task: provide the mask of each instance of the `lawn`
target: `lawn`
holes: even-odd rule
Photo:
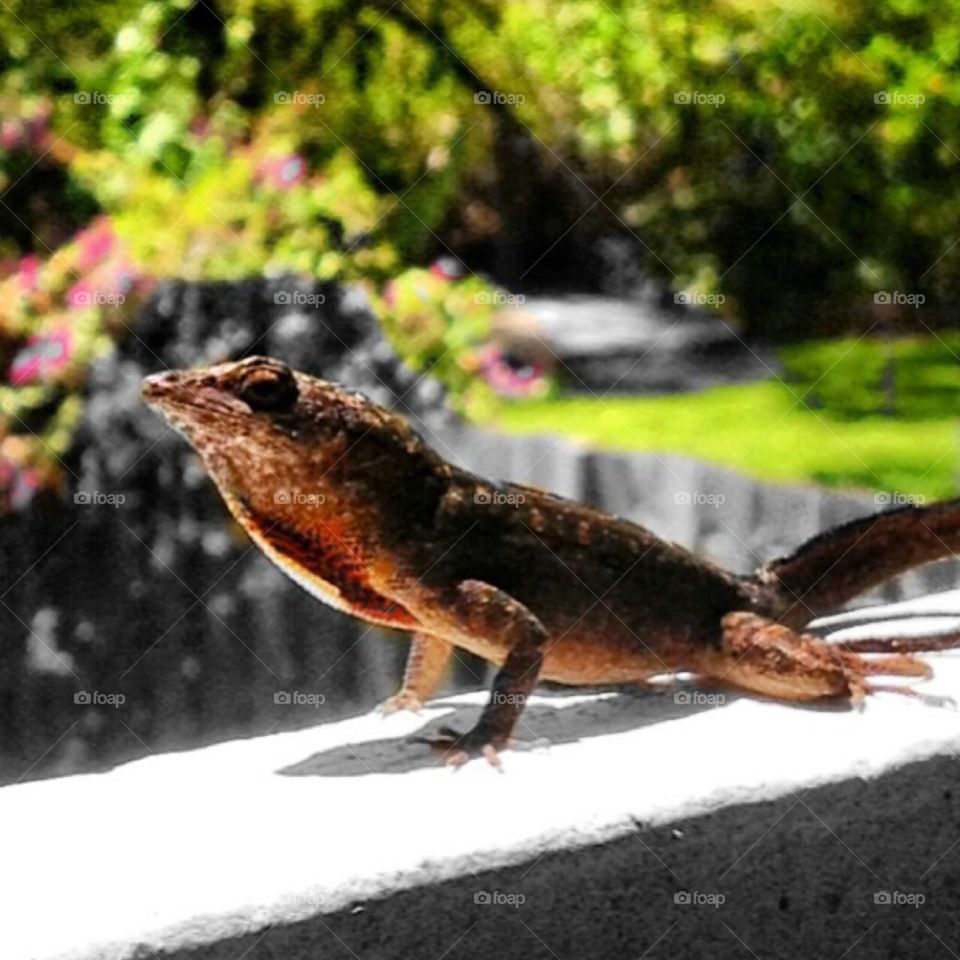
[[[693,394],[639,397],[569,395],[529,402],[506,402],[493,417],[493,424],[509,433],[561,433],[603,448],[680,453],[720,463],[767,481],[879,490],[936,498],[955,495],[958,484],[957,440],[960,429],[956,414],[960,407],[960,333],[940,337],[899,339],[894,341],[862,340],[818,341],[781,350],[782,375],[753,384],[716,388]]]

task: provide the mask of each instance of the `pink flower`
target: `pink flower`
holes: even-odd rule
[[[19,264],[17,276],[21,286],[24,290],[29,291],[35,290],[37,286],[40,261],[36,255],[29,255],[22,258]]]
[[[395,306],[397,299],[397,286],[395,280],[390,280],[384,289],[383,298],[385,303],[390,307]]]
[[[528,396],[542,392],[545,382],[543,378],[544,372],[542,368],[537,362],[524,360],[519,364],[507,357],[496,345],[490,344],[480,350],[478,357],[480,372],[488,384],[499,394],[513,397]]]
[[[8,482],[4,483],[6,507],[15,511],[22,511],[28,507],[40,485],[38,476],[32,469],[11,465],[11,471]]]
[[[212,126],[209,117],[197,116],[191,122],[189,126],[190,132],[200,139],[204,139],[210,135]]]
[[[46,379],[69,362],[71,354],[72,338],[68,328],[60,327],[50,333],[38,334],[30,338],[13,359],[8,374],[10,383],[14,386],[20,386],[33,382]]]
[[[0,460],[0,508],[7,510],[23,510],[28,506],[40,484],[37,474],[31,469],[23,467],[3,456]]]
[[[12,150],[20,146],[23,136],[23,125],[14,119],[5,119],[0,124],[0,148]]]
[[[260,164],[257,173],[259,180],[279,189],[288,189],[303,181],[306,176],[306,165],[303,159],[294,153],[286,156],[268,158]]]
[[[86,271],[109,256],[114,249],[116,242],[116,236],[109,220],[105,218],[99,218],[91,226],[77,234],[75,239],[79,250],[77,269],[81,272]]]

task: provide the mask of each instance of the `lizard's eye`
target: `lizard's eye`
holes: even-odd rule
[[[292,407],[298,398],[298,388],[292,373],[287,368],[253,369],[243,380],[238,391],[239,397],[255,411],[276,412]]]

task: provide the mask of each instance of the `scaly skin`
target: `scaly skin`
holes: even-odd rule
[[[790,557],[768,564],[752,577],[738,577],[637,525],[531,487],[488,481],[449,464],[419,438],[401,418],[338,386],[292,371],[277,359],[254,357],[205,369],[170,372],[145,379],[143,396],[191,441],[234,516],[269,557],[311,593],[356,618],[410,632],[415,637],[402,690],[384,708],[417,708],[438,687],[454,647],[464,648],[499,666],[490,701],[476,727],[463,735],[448,730],[433,742],[446,761],[457,763],[504,746],[538,677],[572,685],[643,682],[656,674],[690,671],[706,682],[721,683],[784,700],[859,699],[873,688],[864,678],[871,673],[925,674],[925,666],[905,653],[872,662],[800,631],[812,617],[910,566],[951,555],[960,545],[960,506],[956,502],[877,515],[820,536]],[[874,640],[872,650],[901,649]]]

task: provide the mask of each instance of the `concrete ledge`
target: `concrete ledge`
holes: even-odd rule
[[[319,957],[484,957],[745,956],[903,956],[960,953],[960,766],[960,713],[891,695],[873,697],[862,711],[794,708],[731,696],[718,706],[708,692],[682,686],[664,693],[550,694],[534,699],[525,715],[523,748],[505,753],[502,774],[479,761],[459,771],[436,768],[424,747],[404,741],[427,723],[469,724],[485,697],[477,693],[432,703],[422,716],[363,716],[305,730],[149,758],[100,774],[25,784],[1,789],[0,957],[6,960],[169,956],[238,959]],[[880,610],[900,633],[940,612],[936,628],[960,624],[960,591]],[[960,700],[960,653],[929,656],[937,677],[919,688]],[[865,620],[861,611],[835,622],[838,627]],[[875,634],[876,624],[849,628]]]

